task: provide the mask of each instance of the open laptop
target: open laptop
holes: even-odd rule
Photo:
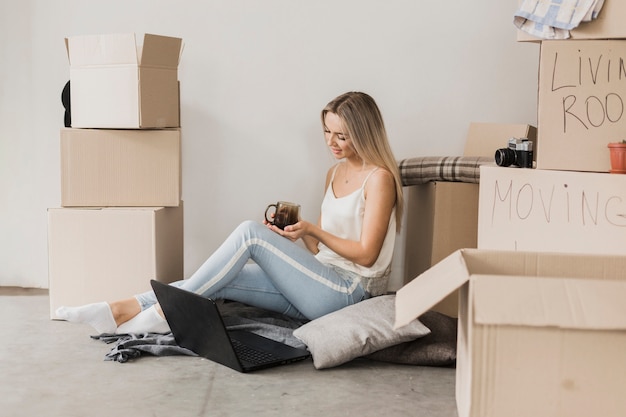
[[[293,347],[267,338],[248,331],[231,331],[226,328],[221,315],[216,304],[213,300],[179,288],[153,280],[151,284],[175,339],[178,345],[188,349],[203,357],[231,368],[240,372],[247,372],[286,364],[308,358],[311,354],[306,350]]]

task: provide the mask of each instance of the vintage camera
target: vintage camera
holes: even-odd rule
[[[498,166],[508,167],[509,166],[515,166],[523,168],[533,168],[533,145],[531,141],[525,138],[510,138],[508,142],[508,147],[506,148],[497,149],[495,153],[495,161]]]

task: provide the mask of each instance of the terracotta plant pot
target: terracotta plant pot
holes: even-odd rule
[[[610,151],[611,173],[615,173],[626,174],[626,143],[618,142],[620,143],[610,143],[607,145]]]

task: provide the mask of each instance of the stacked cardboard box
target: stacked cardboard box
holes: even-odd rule
[[[626,57],[625,4],[615,0],[606,0],[599,19],[572,32],[572,39],[540,42],[538,109],[537,169],[508,168],[482,165],[480,175],[478,221],[478,249],[462,249],[452,254],[398,291],[396,303],[396,325],[400,326],[424,313],[451,292],[459,290],[459,322],[456,389],[458,412],[460,417],[516,415],[553,416],[624,416],[626,412],[621,390],[625,383],[626,345],[626,326],[624,306],[626,267],[626,176],[608,173],[610,167],[607,143],[626,139],[624,61]]]
[[[139,40],[134,33],[69,37],[65,40],[70,64],[71,128],[61,129],[61,208],[48,209],[50,315],[55,318],[55,309],[62,305],[77,305],[124,298],[149,289],[149,279],[169,282],[183,278],[183,207],[181,199],[181,149],[179,89],[177,69],[182,47],[182,39],[148,34]]]
[[[626,27],[623,23],[626,13],[626,3],[619,0],[605,0],[601,11],[596,20],[582,24],[571,31],[571,38],[566,40],[539,40],[518,30],[518,40],[536,42],[540,48],[538,111],[539,146],[538,150],[537,167],[541,169],[598,172],[608,172],[610,168],[608,143],[626,139],[626,88],[623,62],[626,57]]]
[[[559,251],[573,253],[626,254],[626,236],[623,232],[626,225],[626,176],[608,173],[611,167],[608,144],[626,139],[626,89],[624,66],[626,55],[626,32],[622,23],[626,16],[626,4],[617,0],[606,0],[597,20],[582,24],[571,32],[572,39],[539,41],[539,62],[537,170],[506,169],[497,167],[482,167],[481,178],[478,247],[488,249],[547,251]],[[530,40],[528,36],[520,35],[519,40]]]

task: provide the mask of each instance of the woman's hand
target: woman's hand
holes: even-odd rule
[[[277,227],[266,221],[263,222],[269,229],[282,236],[294,242],[306,235],[306,233],[308,222],[301,220],[294,224],[286,226],[284,230]]]
[[[292,225],[286,226],[284,230],[281,231],[283,236],[293,241],[300,239],[307,235],[307,232],[309,223],[303,220],[299,220],[298,222]]]

